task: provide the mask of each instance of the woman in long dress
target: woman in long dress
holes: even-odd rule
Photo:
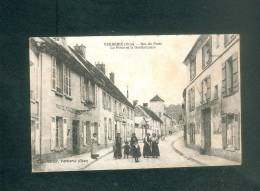
[[[151,147],[152,157],[154,158],[158,158],[160,155],[158,144],[159,144],[159,140],[155,133],[153,133],[151,140]]]
[[[98,152],[97,154],[99,144],[97,138],[97,134],[95,133],[93,133],[93,138],[91,140],[91,157],[92,159],[96,159],[96,161],[99,156]]]
[[[120,133],[117,133],[116,136],[114,147],[114,158],[117,159],[121,159],[122,157],[122,138],[120,137]]]
[[[151,142],[150,135],[148,132],[144,139],[143,153],[143,157],[146,158],[151,156]]]

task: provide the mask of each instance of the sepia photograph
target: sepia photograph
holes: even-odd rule
[[[77,36],[55,37],[29,37],[29,44],[30,87],[31,151],[32,172],[49,172],[141,169],[215,166],[233,166],[242,164],[241,103],[240,52],[240,34],[194,34],[192,35],[144,35],[122,36]]]

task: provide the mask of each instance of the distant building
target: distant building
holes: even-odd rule
[[[135,108],[135,133],[138,139],[142,139],[145,137],[146,133],[150,133],[152,136],[152,133],[155,133],[160,136],[161,134],[161,127],[163,122],[153,111],[148,108],[148,104],[144,102],[143,106],[137,105]]]
[[[161,128],[161,134],[164,135],[168,135],[169,133],[174,131],[173,118],[166,114],[164,100],[157,95],[155,95],[150,101],[150,108],[163,122],[163,124]]]
[[[31,107],[31,130],[32,152],[33,158],[50,159],[65,156],[68,154],[76,154],[90,151],[90,141],[93,133],[96,133],[101,147],[105,147],[111,145],[114,139],[116,132],[120,132],[123,140],[129,139],[132,132],[134,132],[134,115],[133,106],[114,84],[114,73],[110,74],[110,79],[105,74],[105,64],[95,66],[86,60],[85,45],[76,45],[74,49],[68,46],[65,38],[50,38],[42,37],[40,38],[30,38],[30,53],[29,57],[30,61],[30,85]]]
[[[241,110],[240,87],[240,39],[239,35],[233,34],[226,34],[224,35],[201,35],[195,43],[191,50],[184,61],[184,63],[187,67],[190,80],[183,93],[184,102],[183,107],[185,122],[185,139],[188,146],[199,150],[203,153],[222,156],[234,160],[241,161]]]

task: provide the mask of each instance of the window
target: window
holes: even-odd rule
[[[239,150],[240,148],[240,133],[239,118],[239,114],[229,113],[228,114],[224,114],[222,117],[222,124],[223,129],[222,133],[223,143],[223,148],[226,149],[230,149],[235,150],[233,149]]]
[[[202,69],[205,69],[206,65],[207,66],[211,63],[212,59],[212,52],[211,41],[211,37],[207,42],[202,48]]]
[[[31,61],[30,62],[30,98],[33,102],[34,101],[36,100],[38,95],[36,94],[38,93],[37,90],[38,74],[38,68],[36,64]]]
[[[226,46],[232,42],[232,41],[235,37],[235,35],[233,34],[225,34],[224,37],[224,46]]]
[[[127,117],[129,120],[129,108],[127,106]]]
[[[71,96],[71,73],[70,69],[66,66],[64,64],[64,94],[68,96]]]
[[[202,89],[202,103],[206,103],[211,100],[211,79],[209,75],[208,77],[207,77],[203,80],[201,85]]]
[[[106,94],[103,90],[102,97],[103,108],[106,109]]]
[[[63,65],[60,63],[56,63],[56,68],[57,78],[56,91],[59,93],[63,93]]]
[[[214,90],[214,98],[215,100],[218,99],[218,85],[215,85]]]
[[[190,61],[190,79],[191,81],[194,77],[195,79],[196,73],[196,57],[193,57]]]
[[[188,95],[189,107],[189,111],[193,111],[195,108],[195,90],[193,86],[190,90],[189,88]]]
[[[190,123],[189,129],[190,131],[190,144],[195,144],[195,124],[194,123]]]
[[[122,113],[122,105],[123,104],[119,103],[119,112]]]
[[[116,115],[117,113],[117,101],[115,99],[114,104],[114,111]]]
[[[222,95],[225,96],[231,95],[237,92],[238,92],[239,88],[238,73],[238,60],[237,53],[235,53],[225,62],[222,65]]]
[[[84,101],[86,100],[86,90],[85,79],[82,75],[80,78],[80,84],[81,96],[81,100]]]
[[[111,96],[108,96],[108,110],[111,111]]]
[[[67,147],[67,125],[68,123],[66,118],[58,117],[52,117],[51,120],[51,134],[50,145],[50,149],[54,151],[58,151],[63,149]]]
[[[52,79],[51,77],[52,81],[52,89],[56,90],[56,61],[55,57],[52,56],[51,58],[52,66]]]

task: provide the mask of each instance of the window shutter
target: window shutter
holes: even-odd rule
[[[201,94],[200,92],[201,100],[201,104],[203,104],[203,79],[201,82]]]
[[[52,89],[56,89],[56,61],[54,55],[52,58],[52,79],[51,77],[52,81]]]
[[[227,146],[227,115],[225,114],[223,115],[222,116],[222,144],[224,150]]]
[[[87,144],[86,141],[86,122],[82,122],[83,132],[83,144],[86,145]]]
[[[68,67],[68,93],[70,97],[71,95],[71,71]]]
[[[235,133],[234,131],[235,135],[235,148],[238,150],[240,150],[240,123],[239,114],[235,114],[235,118],[234,122],[235,126]]]
[[[224,63],[226,62],[222,63],[222,96],[225,96],[226,94],[226,63]]]
[[[63,120],[63,144],[64,148],[67,148],[67,120],[65,117]]]
[[[238,91],[239,87],[238,72],[238,54],[236,53],[232,55],[233,73],[232,81],[233,83],[233,91],[234,93]]]
[[[51,150],[54,150],[56,145],[55,146],[56,141],[55,136],[56,138],[56,117],[51,117],[51,122],[50,137],[50,146]]]
[[[207,79],[207,98],[210,102],[211,98],[211,79],[209,76]]]

